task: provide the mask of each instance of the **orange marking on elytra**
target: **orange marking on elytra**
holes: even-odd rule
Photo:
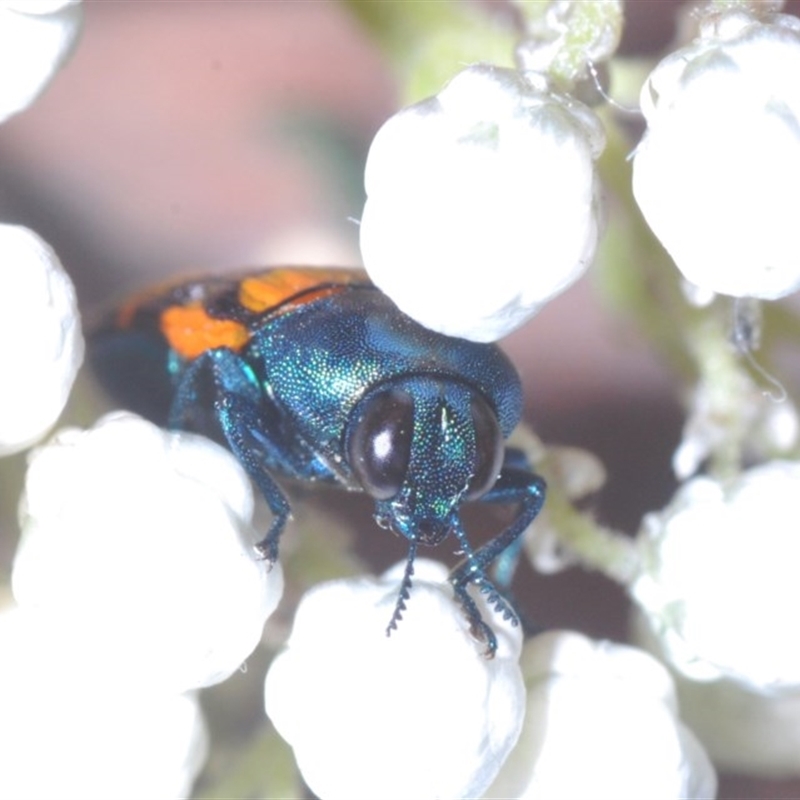
[[[171,306],[162,313],[160,320],[161,331],[173,349],[181,356],[188,359],[193,359],[210,349],[224,346],[238,352],[248,341],[249,335],[247,328],[242,324],[232,320],[217,319],[210,317],[200,303],[187,306]]]
[[[311,268],[281,268],[243,279],[240,284],[238,300],[243,307],[254,313],[261,313],[277,306],[294,295],[324,283],[347,283],[365,279],[362,273],[356,270]],[[302,304],[316,298],[340,290],[336,287],[324,287],[318,292],[308,294],[299,299],[297,303]]]

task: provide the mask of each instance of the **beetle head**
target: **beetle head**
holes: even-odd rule
[[[390,527],[412,541],[430,545],[438,544],[452,529],[460,502],[477,498],[493,486],[499,473],[503,456],[503,438],[495,413],[483,395],[469,385],[456,380],[424,375],[412,376],[382,384],[368,392],[355,407],[348,426],[346,449],[349,463],[362,488],[376,500],[376,519],[382,526]]]

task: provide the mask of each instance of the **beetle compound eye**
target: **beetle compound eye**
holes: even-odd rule
[[[413,399],[407,392],[396,390],[380,393],[367,400],[348,441],[349,461],[359,481],[366,492],[377,500],[384,500],[393,497],[401,488],[409,464],[413,426]]]
[[[466,500],[474,500],[487,492],[494,484],[500,472],[504,451],[504,440],[495,414],[483,398],[476,396],[472,402],[471,409],[476,441],[476,458],[475,469],[465,496]]]

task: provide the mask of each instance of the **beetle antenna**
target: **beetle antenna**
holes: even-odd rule
[[[406,564],[394,610],[386,631],[388,637],[392,630],[396,630],[398,622],[402,619],[402,612],[406,610],[406,601],[409,599],[412,582],[412,576],[414,572],[413,565],[416,553],[416,542],[410,541]]]

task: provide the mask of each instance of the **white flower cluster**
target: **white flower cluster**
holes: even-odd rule
[[[266,616],[275,608],[281,592],[280,568],[268,572],[252,548],[257,536],[250,526],[253,507],[252,491],[246,474],[231,454],[203,437],[182,433],[168,433],[133,415],[119,412],[102,418],[91,430],[63,429],[48,444],[32,453],[20,510],[22,537],[14,563],[11,588],[20,607],[49,619],[57,632],[69,630],[69,640],[113,674],[125,669],[137,684],[178,692],[218,683],[238,668],[258,643]]]
[[[316,587],[301,602],[287,649],[275,660],[267,676],[265,688],[267,714],[293,748],[305,781],[320,798],[482,797],[713,798],[717,776],[704,751],[678,717],[672,681],[665,669],[649,656],[633,649],[565,632],[535,636],[522,651],[520,630],[500,621],[485,606],[482,612],[498,633],[499,648],[494,660],[486,660],[482,646],[472,638],[464,615],[445,580],[448,572],[440,565],[420,560],[411,602],[398,629],[387,638],[385,630],[402,574],[402,564],[377,580],[343,580]]]
[[[593,112],[578,102],[549,90],[543,77],[480,64],[463,70],[437,95],[401,111],[386,122],[373,141],[366,164],[365,185],[368,197],[361,220],[360,239],[363,262],[372,280],[410,316],[430,328],[446,334],[479,341],[493,341],[509,333],[533,315],[546,302],[574,282],[592,262],[599,233],[598,184],[593,163],[606,143],[603,129]]]
[[[685,706],[687,719],[704,731],[704,742],[730,766],[779,775],[798,771],[797,746],[800,741],[800,656],[795,635],[797,606],[800,602],[796,568],[800,554],[800,516],[796,501],[800,486],[800,462],[775,461],[756,467],[727,482],[700,476],[685,484],[665,511],[647,516],[639,541],[644,569],[631,590],[644,615],[640,632],[646,644],[665,658],[688,685],[688,681],[710,683],[709,697],[694,689],[692,703]],[[751,720],[760,719],[761,725],[749,725],[742,716],[746,707]],[[732,728],[730,721],[739,713],[740,718]]]
[[[55,422],[62,411],[83,357],[83,340],[79,324],[74,290],[55,253],[37,234],[23,227],[0,224],[0,340],[8,345],[0,353],[0,372],[3,376],[3,390],[0,394],[0,456],[23,450],[40,439]],[[83,8],[78,0],[4,0],[0,4],[0,122],[28,107],[40,94],[71,53],[81,29]]]
[[[266,616],[275,608],[283,588],[280,568],[268,571],[255,555],[250,481],[231,454],[199,436],[169,434],[130,414],[104,417],[91,431],[63,430],[49,443],[31,453],[20,511],[21,540],[11,573],[15,603],[0,613],[0,797],[37,800],[44,797],[94,799],[187,796],[206,756],[207,736],[196,689],[223,680],[240,666],[259,641]],[[0,224],[0,456],[23,450],[41,439],[61,415],[83,357],[84,346],[73,286],[52,249],[30,229]],[[22,110],[37,96],[67,56],[80,27],[80,4],[42,0],[0,2],[0,120]]]
[[[202,437],[167,433],[134,416],[120,413],[105,417],[90,431],[66,429],[32,454],[21,509],[22,538],[11,575],[16,608],[7,612],[1,647],[15,656],[0,663],[0,693],[11,698],[0,719],[4,756],[16,769],[0,771],[0,796],[17,797],[185,797],[205,758],[205,733],[194,690],[224,680],[243,663],[259,641],[266,617],[275,609],[283,588],[279,566],[268,572],[254,554],[251,487],[245,474],[232,455]],[[61,741],[50,758],[51,770],[38,770],[43,742],[36,746],[36,731],[48,730]]]
[[[703,22],[699,39],[670,55],[656,67],[642,89],[641,104],[648,129],[634,156],[633,188],[638,203],[647,220],[686,278],[698,287],[711,292],[768,299],[779,298],[800,288],[800,242],[795,226],[800,197],[800,21],[795,17],[770,13],[761,18],[742,10],[709,15]]]
[[[675,664],[688,674],[708,681],[724,676],[735,678],[755,689],[772,692],[781,686],[800,686],[800,651],[792,637],[775,636],[775,630],[791,630],[800,598],[800,586],[795,577],[795,567],[800,556],[800,518],[795,493],[800,491],[800,463],[781,461],[758,466],[727,482],[701,476],[685,484],[665,511],[647,516],[639,542],[646,570],[634,588],[634,594],[646,610]],[[758,589],[743,592],[744,576]],[[708,588],[713,574],[713,592]]]
[[[53,628],[17,609],[0,613],[0,709],[0,750],[4,757],[0,774],[0,797],[18,800],[58,798],[65,800],[104,800],[108,798],[186,798],[207,751],[207,735],[196,693],[164,694],[142,692],[122,682],[114,686],[102,656],[91,661],[77,656],[71,642],[53,638]]]
[[[716,774],[703,748],[678,717],[674,687],[667,670],[653,658],[635,648],[604,641],[597,642],[573,632],[551,632],[534,637],[524,647],[521,662],[527,692],[525,724],[519,741],[485,798],[549,799],[604,798],[619,800],[646,798],[713,798],[716,794]]]
[[[372,279],[409,315],[438,332],[481,341],[495,341],[523,323],[552,297],[572,283],[593,260],[600,217],[594,162],[604,147],[604,133],[596,116],[586,107],[551,90],[541,74],[477,65],[463,70],[438,94],[401,111],[387,121],[374,139],[367,161],[365,186],[368,197],[361,220],[361,256]],[[800,89],[795,78],[800,70],[800,20],[772,12],[773,4],[764,4],[758,13],[735,9],[706,15],[698,40],[663,59],[642,88],[641,105],[649,127],[634,156],[634,192],[644,215],[687,279],[706,291],[774,300],[800,288],[800,248],[793,224],[800,197]]]
[[[0,372],[3,376],[3,390],[0,394],[0,456],[23,450],[43,437],[62,412],[83,357],[84,345],[73,286],[53,250],[35,233],[23,227],[0,224],[0,342],[5,343],[0,352]]]
[[[800,289],[800,247],[795,220],[800,191],[800,19],[776,13],[780,2],[708,10],[700,20],[699,38],[665,58],[650,75],[640,94],[648,129],[634,155],[633,188],[642,213],[687,280],[704,293],[774,300]],[[636,633],[640,641],[670,664],[676,675],[687,718],[720,766],[775,777],[800,774],[800,675],[794,610],[800,600],[794,568],[800,555],[796,494],[800,489],[800,464],[793,461],[769,461],[727,480],[700,476],[684,484],[666,510],[647,516],[638,541],[644,569],[631,591],[640,608]],[[690,418],[673,464],[679,477],[688,478],[712,452],[729,440],[741,441],[748,456],[764,458],[771,447],[786,451],[797,439],[797,417],[791,402],[768,403],[743,375],[734,387],[728,382],[702,384],[695,390]]]
[[[205,758],[206,734],[194,689],[222,680],[239,667],[258,642],[266,616],[274,609],[282,589],[279,569],[268,575],[252,553],[250,482],[230,454],[203,439],[167,434],[129,414],[105,418],[90,432],[66,430],[31,455],[20,519],[23,536],[11,574],[16,605],[0,618],[0,746],[5,760],[0,776],[0,797],[100,797],[185,796]],[[28,229],[0,225],[0,364],[6,379],[0,405],[0,448],[4,454],[22,449],[43,436],[61,413],[82,358],[83,343],[73,288],[53,251]],[[42,753],[47,753],[48,769],[40,769]]]
[[[524,710],[524,688],[518,661],[521,645],[520,629],[505,623],[497,629],[498,649],[494,659],[486,659],[483,646],[470,634],[469,623],[446,581],[448,570],[433,561],[416,560],[412,598],[397,629],[388,637],[386,632],[403,572],[401,564],[377,580],[361,579],[336,581],[316,587],[300,603],[287,649],[272,664],[265,683],[266,711],[282,736],[292,745],[305,781],[319,797],[349,799],[477,797],[488,787],[519,736]],[[493,613],[484,607],[485,619]]]

